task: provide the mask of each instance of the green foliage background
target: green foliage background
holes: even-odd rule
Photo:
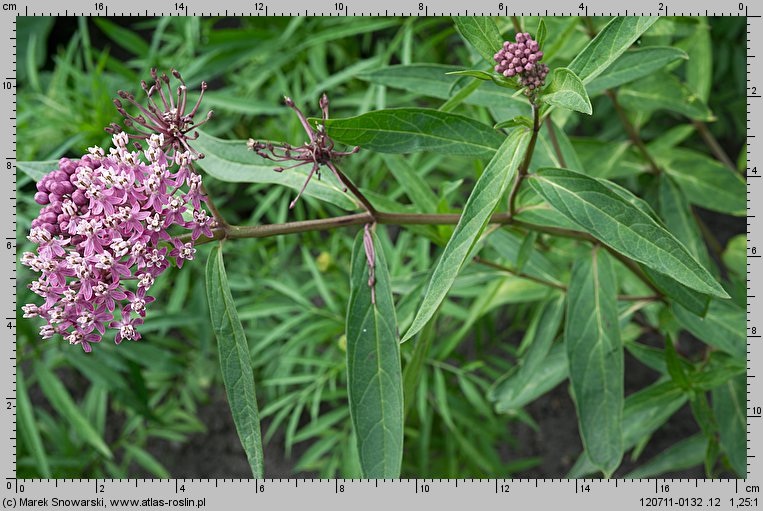
[[[300,143],[305,135],[280,98],[289,94],[308,114],[316,114],[319,94],[329,92],[333,117],[346,118],[390,107],[438,108],[469,85],[466,78],[444,75],[451,70],[486,67],[449,18],[166,18],[148,19],[81,19],[18,18],[18,160],[35,162],[80,155],[91,145],[109,145],[102,127],[119,120],[111,102],[118,88],[137,92],[150,67],[179,69],[192,90],[203,79],[211,85],[203,105],[216,111],[202,140],[259,138]],[[654,460],[641,460],[630,476],[645,477],[704,464],[708,475],[744,474],[744,411],[734,405],[744,386],[745,293],[745,238],[724,236],[722,227],[705,238],[688,204],[735,216],[744,216],[745,198],[727,186],[730,171],[714,160],[696,127],[703,121],[744,170],[745,98],[744,18],[662,18],[635,45],[685,50],[687,58],[667,60],[645,77],[619,86],[619,100],[655,158],[677,187],[660,186],[626,136],[601,83],[587,84],[594,116],[559,111],[553,116],[568,160],[593,177],[610,179],[648,200],[671,230],[724,286],[733,300],[712,301],[705,321],[679,306],[620,302],[620,330],[630,363],[650,367],[653,384],[625,399],[623,442],[635,459],[666,420],[688,402],[699,427],[696,436],[675,439],[675,445]],[[564,349],[545,321],[562,310],[556,294],[536,279],[567,285],[574,260],[590,256],[590,249],[579,242],[542,235],[524,244],[524,230],[502,228],[489,236],[480,255],[536,278],[521,278],[485,265],[466,264],[435,316],[414,339],[401,345],[406,419],[402,476],[431,477],[509,477],[539,465],[539,458],[505,456],[519,422],[538,427],[525,406],[567,378]],[[211,247],[203,246],[195,261],[158,279],[142,342],[116,347],[105,339],[90,357],[57,341],[39,341],[33,321],[18,320],[18,477],[125,477],[137,474],[173,475],[151,451],[158,439],[181,443],[206,429],[197,412],[223,385],[204,284],[204,262]],[[278,445],[293,462],[293,471],[348,478],[361,476],[347,401],[345,317],[350,291],[351,228],[338,231],[229,242],[224,246],[228,279],[250,348],[266,445]],[[459,213],[489,158],[450,144],[432,151],[401,156],[365,151],[341,164],[344,171],[384,210]],[[308,196],[289,212],[292,188],[216,174],[209,162],[207,185],[228,220],[241,226],[340,215],[343,197],[325,201]],[[453,226],[378,229],[378,243],[386,255],[401,333],[412,323],[422,291]],[[546,60],[552,68],[567,66],[609,19],[547,18]],[[529,109],[484,86],[448,109],[489,126],[528,113]],[[30,248],[23,235],[37,210],[32,179],[19,173],[18,198],[19,253]],[[541,135],[531,169],[559,165],[547,135]],[[650,292],[613,260],[621,294],[642,295]],[[681,337],[684,351],[677,354],[654,338],[655,330]],[[578,476],[596,472],[584,454],[569,473]],[[527,221],[549,221],[550,209],[528,207]],[[514,32],[510,18],[495,19],[504,39]],[[528,186],[519,197],[524,206],[540,201]],[[410,66],[416,76],[401,77],[392,65]],[[35,301],[30,292],[19,288],[19,304]],[[516,20],[534,33],[538,18]],[[50,170],[50,166],[19,165],[23,171]],[[19,283],[32,279],[26,268],[19,266]],[[737,225],[715,214],[717,225]],[[689,339],[691,333],[716,350]],[[503,139],[497,130],[484,137]]]

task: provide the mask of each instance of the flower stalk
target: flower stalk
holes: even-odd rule
[[[516,215],[516,199],[522,182],[527,175],[529,167],[537,140],[540,128],[540,122],[539,107],[533,102],[531,102],[533,115],[533,127],[531,137],[523,160],[519,167],[511,190],[508,197],[509,211],[511,216]]]

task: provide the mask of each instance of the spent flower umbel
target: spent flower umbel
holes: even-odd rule
[[[376,281],[375,276],[375,259],[376,261],[375,250],[371,230],[373,226],[370,224],[365,224],[364,229],[363,238],[364,248],[367,260],[368,272],[369,277],[368,280],[368,285],[371,290],[371,300],[372,304],[376,304],[375,297],[375,285]]]
[[[200,191],[201,178],[190,166],[195,156],[174,146],[174,159],[164,151],[168,146],[163,134],[149,135],[143,156],[128,149],[128,135],[120,131],[113,135],[113,146],[107,154],[102,148],[94,147],[78,160],[61,159],[57,169],[44,176],[37,184],[36,202],[43,206],[38,217],[32,221],[28,239],[37,245],[36,253],[24,252],[21,262],[42,275],[28,286],[45,301],[41,304],[28,304],[23,307],[24,317],[41,317],[47,321],[39,333],[46,339],[59,334],[71,343],[81,345],[87,353],[106,333],[106,326],[116,331],[115,342],[141,339],[136,327],[143,323],[147,305],[155,299],[146,294],[157,277],[169,267],[173,257],[177,266],[195,257],[192,243],[183,243],[170,232],[174,226],[190,230],[194,241],[202,234],[211,237],[212,220],[200,206],[206,200]],[[184,220],[185,211],[191,219]]]
[[[114,99],[113,101],[119,112],[125,119],[123,124],[130,129],[127,138],[147,141],[154,134],[163,134],[163,142],[160,148],[169,156],[173,156],[177,152],[188,152],[196,158],[201,159],[204,155],[194,150],[188,142],[198,138],[198,133],[194,130],[209,120],[214,113],[210,110],[200,122],[194,122],[194,118],[198,112],[207,86],[206,82],[201,82],[201,91],[194,107],[187,111],[187,87],[180,73],[172,68],[171,73],[180,83],[174,93],[169,78],[165,73],[158,75],[157,70],[152,68],[151,75],[154,82],[150,87],[144,80],[140,84],[148,99],[145,106],[141,105],[132,94],[121,90],[117,93],[120,99]],[[126,111],[121,100],[129,101],[139,112],[135,116]],[[112,134],[125,131],[117,124],[113,124],[105,129]]]
[[[495,71],[508,78],[515,77],[521,86],[526,87],[525,94],[533,97],[545,83],[545,79],[549,71],[548,65],[540,62],[544,56],[538,42],[534,40],[530,34],[521,32],[516,34],[514,43],[508,41],[504,42],[503,47],[493,56],[496,62]]]
[[[313,128],[304,115],[291,98],[285,96],[284,101],[287,106],[294,110],[309,138],[302,146],[295,147],[286,143],[276,144],[248,139],[248,147],[262,157],[274,161],[281,162],[294,161],[298,163],[290,166],[273,168],[277,172],[312,164],[311,169],[305,182],[297,196],[290,204],[290,209],[294,207],[314,174],[320,179],[320,166],[327,166],[335,176],[346,193],[347,185],[335,165],[334,160],[357,152],[360,148],[355,146],[352,150],[345,152],[334,150],[335,142],[326,134],[325,122],[328,118],[329,101],[327,95],[323,94],[319,103],[322,113],[322,123]]]

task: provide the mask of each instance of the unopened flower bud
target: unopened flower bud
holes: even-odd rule
[[[515,43],[505,41],[501,49],[493,56],[497,64],[494,68],[496,72],[508,78],[516,76],[520,85],[527,87],[526,95],[532,96],[536,90],[544,85],[549,69],[547,65],[540,63],[543,57],[543,53],[538,42],[534,40],[529,33],[517,33],[515,37]]]

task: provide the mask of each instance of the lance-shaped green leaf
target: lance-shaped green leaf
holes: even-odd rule
[[[619,90],[618,97],[622,105],[627,109],[646,113],[658,110],[667,110],[679,113],[691,119],[706,121],[710,121],[715,119],[712,113],[704,101],[679,80],[675,75],[665,72],[651,74],[644,78],[626,85]]]
[[[494,124],[494,129],[504,129],[522,127],[529,129],[532,129],[533,125],[533,120],[526,116],[517,116],[511,119]]]
[[[250,465],[254,478],[262,478],[264,473],[263,455],[259,416],[249,348],[231,293],[224,264],[221,247],[216,245],[210,252],[206,268],[206,288],[212,326],[217,340],[222,377],[231,411],[239,438]]]
[[[746,311],[729,301],[711,300],[708,310],[704,318],[698,316],[678,305],[673,306],[674,313],[681,325],[702,341],[725,352],[740,358],[745,358],[747,349],[746,328]]]
[[[461,217],[434,270],[425,293],[423,302],[403,340],[411,339],[429,320],[442,302],[477,240],[485,228],[492,213],[499,201],[504,195],[524,154],[530,134],[524,130],[516,129],[508,136],[486,168],[478,180],[465,206]]]
[[[522,375],[518,372],[510,375],[505,375],[495,382],[490,399],[495,401],[495,410],[499,413],[515,412],[548,392],[568,378],[568,363],[565,347],[561,343],[551,347],[546,357],[536,365],[533,374],[526,373]]]
[[[705,268],[710,268],[711,264],[708,253],[685,196],[671,178],[663,173],[659,178],[656,191],[654,195],[654,203],[664,224]],[[710,298],[708,295],[690,289],[674,280],[671,276],[659,273],[642,264],[642,268],[657,287],[669,298],[694,313],[702,317],[706,314]]]
[[[747,246],[748,242],[746,234],[739,234],[729,240],[722,254],[722,259],[727,268],[733,273],[740,277],[744,275],[746,270],[747,256]]]
[[[629,479],[636,479],[656,477],[664,473],[687,469],[702,464],[704,459],[708,441],[706,437],[700,434],[697,434],[676,443],[634,470],[625,475],[624,478]]]
[[[531,175],[530,184],[554,208],[581,228],[620,253],[657,271],[670,276],[682,284],[697,291],[724,298],[729,297],[719,283],[688,251],[676,238],[648,214],[623,197],[624,189],[616,193],[597,179],[566,169],[548,168]]]
[[[357,74],[357,78],[381,85],[413,92],[420,95],[443,99],[450,98],[462,79],[458,75],[465,75],[492,81],[482,83],[480,87],[464,99],[464,103],[491,107],[500,104],[504,106],[509,105],[529,114],[530,106],[524,97],[514,97],[514,90],[507,89],[505,85],[511,82],[500,75],[483,71],[467,70],[454,65],[426,64],[395,65]]]
[[[746,184],[739,174],[729,169],[720,163],[700,153],[684,149],[674,148],[659,157],[658,161],[684,193],[689,202],[706,209],[738,216],[746,216]]]
[[[747,370],[747,362],[746,358],[734,357],[718,351],[711,352],[704,363],[701,371],[689,373],[689,378],[692,388],[698,391],[702,391],[713,390],[718,387],[724,385],[736,376],[746,374]]]
[[[679,409],[684,405],[687,399],[686,393],[671,381],[659,382],[628,396],[625,401],[623,416],[623,443],[626,450],[634,446],[642,439],[650,435],[663,424]],[[575,478],[582,477],[594,473],[597,469],[584,451],[566,477]]]
[[[536,31],[535,38],[538,43],[540,49],[543,50],[544,45],[547,35],[547,28],[544,19],[541,17],[539,21],[538,27]]]
[[[707,268],[711,267],[711,261],[701,233],[686,198],[672,177],[663,173],[659,178],[656,196],[656,207],[659,214],[668,229],[681,241],[691,254]]]
[[[456,28],[463,38],[470,43],[485,60],[489,63],[494,64],[493,55],[502,48],[503,40],[495,22],[492,17],[486,16],[454,16],[453,18]]]
[[[429,353],[430,348],[435,332],[436,319],[428,323],[415,341],[413,353],[407,363],[403,372],[404,406],[404,411],[406,416],[411,406],[415,401],[417,392],[419,392],[419,387]]]
[[[551,346],[560,326],[564,310],[564,294],[545,302],[534,314],[522,344],[531,343],[518,371],[506,375],[498,379],[488,393],[488,399],[494,402],[497,411],[502,412],[519,408],[551,389],[567,377],[567,363],[565,351],[560,343],[555,350]]]
[[[573,72],[566,68],[558,68],[553,71],[549,85],[544,90],[541,96],[541,101],[551,105],[592,115],[592,107],[585,87],[579,77]]]
[[[420,212],[425,213],[433,213],[437,211],[437,206],[438,198],[425,179],[418,173],[414,169],[403,156],[396,156],[384,155],[383,159],[388,169]]]
[[[418,108],[400,108],[373,111],[355,117],[326,120],[326,127],[329,134],[335,141],[373,151],[385,153],[406,153],[424,151],[435,151],[441,154],[453,154],[477,157],[491,157],[502,142],[502,137],[489,126],[462,115],[430,109]]]
[[[706,315],[710,301],[710,296],[691,289],[678,282],[670,276],[656,271],[642,264],[640,267],[660,292],[673,301],[683,307],[702,318]]]
[[[283,185],[296,190],[301,190],[311,167],[306,166],[279,173],[272,169],[283,164],[266,159],[247,149],[247,142],[243,140],[225,140],[214,137],[200,131],[199,139],[194,142],[194,148],[200,152],[205,154],[205,158],[198,160],[198,165],[209,175],[219,180],[229,182],[270,183]],[[356,210],[359,206],[351,196],[343,192],[336,181],[332,179],[312,179],[305,190],[304,194],[333,204],[347,210]]]
[[[112,459],[113,455],[107,444],[93,426],[86,418],[58,377],[51,372],[44,364],[37,364],[36,372],[40,386],[45,396],[56,411],[67,421],[75,435],[91,446],[102,456],[108,459]]]
[[[25,441],[27,448],[31,453],[38,471],[41,477],[47,478],[51,477],[50,465],[40,435],[39,426],[34,416],[34,409],[28,394],[22,370],[18,370],[16,381],[16,408],[19,430],[22,437]]]
[[[712,392],[713,410],[717,421],[720,434],[720,443],[727,456],[732,467],[740,478],[747,478],[747,416],[746,405],[747,401],[746,388],[746,376],[742,375],[730,380],[724,385],[719,387]]]
[[[648,17],[631,16],[627,17],[614,17],[577,56],[567,67],[572,71],[586,84],[590,82],[605,70],[641,36],[649,27],[657,21],[658,17]]]
[[[466,76],[478,79],[484,81],[491,81],[494,75],[490,72],[477,70],[461,70],[447,73],[450,75],[461,76]]]
[[[641,48],[628,51],[623,54],[608,68],[600,75],[588,83],[587,88],[588,93],[592,96],[600,93],[606,89],[610,89],[649,75],[678,59],[688,59],[688,55],[678,48],[654,46]]]
[[[369,284],[369,267],[364,247],[363,232],[356,237],[352,255],[351,288],[347,314],[347,360],[349,404],[363,476],[367,478],[399,478],[402,459],[404,414],[402,374],[396,317],[389,276],[382,246],[376,236],[372,235],[375,258],[374,270],[375,280],[374,288],[375,305],[372,301],[372,290]]]
[[[707,18],[701,17],[696,19],[697,26],[692,35],[688,38],[678,42],[677,45],[685,50],[688,54],[689,59],[686,66],[686,76],[687,84],[703,101],[707,102],[711,88],[713,76],[713,46],[710,34],[710,27]]]
[[[20,162],[15,163],[17,168],[36,181],[38,181],[47,174],[59,168],[58,160],[50,160],[48,161]]]
[[[568,300],[565,330],[565,343],[569,367],[569,374],[577,411],[580,435],[590,460],[608,476],[612,474],[620,462],[624,450],[622,425],[624,400],[624,363],[623,348],[620,338],[617,303],[617,281],[607,254],[601,250],[594,250],[591,256],[577,260],[573,268],[568,291]]]
[[[520,255],[525,238],[517,234],[506,229],[501,229],[491,233],[487,240],[487,244],[495,249],[499,255],[509,261],[513,266],[518,266]],[[560,284],[562,284],[557,269],[540,251],[534,250],[530,254],[525,264],[522,273],[541,279]]]

